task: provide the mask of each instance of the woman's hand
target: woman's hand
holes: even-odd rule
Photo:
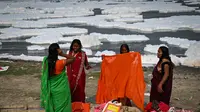
[[[89,64],[87,67],[86,65],[86,70],[88,70],[92,68]]]
[[[75,59],[75,57],[68,54],[66,54],[66,58],[69,59]]]
[[[163,85],[160,83],[157,88],[157,89],[159,93],[163,93],[164,92],[162,88]]]
[[[101,56],[102,61],[104,59],[105,55],[103,53]]]

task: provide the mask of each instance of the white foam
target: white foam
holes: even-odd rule
[[[2,45],[2,42],[0,42],[0,45]]]
[[[31,39],[26,39],[26,43],[27,42],[35,44],[47,44],[56,43],[60,40],[58,39],[62,37],[62,35],[60,34],[58,34],[54,32],[50,32],[48,33],[42,34],[38,36],[30,38]]]
[[[136,11],[134,7],[125,7],[123,6],[119,7],[121,6],[118,6],[114,7],[108,8],[102,11],[103,14],[121,14],[132,13],[136,13]]]
[[[92,50],[90,49],[83,48],[82,50],[87,54],[85,55],[91,56],[92,54]]]
[[[38,45],[30,45],[32,46],[28,46],[27,49],[30,50],[44,50],[46,48]]]
[[[18,56],[11,55],[7,54],[2,54],[1,53],[0,58],[7,58],[13,60],[19,60],[32,61],[42,61],[43,59],[43,57],[39,56],[29,56],[22,54]]]
[[[79,35],[81,36],[76,36],[66,37],[60,38],[59,41],[66,41],[70,42],[74,40],[75,39],[79,39],[81,42],[83,46],[84,47],[89,48],[87,47],[97,46],[102,44],[98,38],[98,37],[90,35]]]
[[[189,57],[185,57],[181,59],[183,60],[181,64],[186,66],[193,67],[198,67],[199,69],[200,65],[200,58],[198,57],[193,58]]]
[[[177,66],[181,65],[182,63],[182,62],[181,58],[178,57],[174,55],[170,55],[172,62]]]
[[[106,41],[104,40],[111,42],[124,42],[122,41],[128,42],[126,41],[131,42],[129,41],[136,42],[140,42],[149,40],[149,38],[144,35],[126,35],[112,34],[104,34],[96,33],[92,33],[89,35],[96,36],[103,41]]]
[[[181,30],[185,29],[186,30],[192,30],[196,32],[199,32],[200,30],[200,21],[197,20],[200,20],[200,16],[173,16],[171,17],[165,18],[161,18],[147,19],[143,22],[132,24],[127,24],[124,26],[118,26],[121,28],[137,31],[143,32],[146,33],[158,32],[169,31],[169,32]]]
[[[142,59],[141,57],[142,61],[143,66],[144,65],[151,66],[155,65],[158,61],[159,60],[156,55],[142,55]]]
[[[115,22],[121,22],[134,23],[139,22],[143,22],[145,21],[141,18],[121,18],[119,19],[114,19]]]
[[[187,66],[196,67],[200,67],[200,51],[199,53],[200,46],[200,42],[195,42],[197,43],[192,44],[187,50],[185,53],[185,55],[188,57],[184,58],[183,57],[183,61],[182,64]]]
[[[69,23],[84,23],[84,24],[107,28],[112,27],[118,28],[118,27],[126,29],[126,24],[123,23],[125,22],[139,22],[143,21],[143,20],[140,14],[141,12],[150,11],[171,12],[194,11],[195,9],[190,7],[184,6],[180,4],[176,4],[172,2],[171,3],[167,3],[162,1],[144,2],[137,2],[133,1],[125,3],[120,3],[116,5],[106,5],[109,3],[113,3],[113,1],[91,2],[76,3],[72,2],[66,2],[66,1],[61,3],[45,2],[39,2],[33,3],[35,2],[12,3],[1,5],[2,6],[0,12],[1,13],[8,13],[10,14],[0,16],[0,20],[2,20],[6,22],[10,21],[13,25],[14,27],[23,28],[44,28],[51,24],[51,23],[55,25],[60,23],[64,24]],[[108,15],[99,15],[87,17],[82,17],[85,16],[92,15],[95,13],[91,10],[94,8],[98,8],[105,9],[101,12],[104,14],[110,14]],[[55,20],[57,19],[48,21],[46,20],[39,20],[42,19],[52,19],[54,18],[65,18],[67,19],[63,19],[66,21],[58,22]],[[37,21],[29,21],[23,22],[24,19],[40,19]],[[106,22],[106,19],[110,19],[113,18],[113,22]],[[134,28],[130,26],[127,29],[135,30],[134,29]],[[29,7],[33,9],[24,8]],[[119,27],[123,25],[125,26],[121,27]],[[61,19],[60,19],[57,20],[63,20]],[[33,24],[28,24],[31,23]]]
[[[136,21],[140,23],[129,24],[125,23],[129,21],[129,19],[127,18],[121,18],[120,15],[96,15],[98,16],[82,17],[67,18],[49,19],[43,19],[38,21],[32,22],[30,22],[34,25],[30,25],[28,24],[29,22],[25,22],[22,24],[20,22],[18,26],[17,24],[14,26],[18,27],[27,28],[44,28],[48,26],[53,26],[62,24],[73,23],[84,24],[98,27],[103,28],[117,28],[130,30],[142,32],[147,33],[156,32],[171,31],[175,31],[184,29],[188,30],[188,29],[192,30],[196,32],[200,32],[200,22],[198,21],[200,18],[200,16],[174,16],[166,18],[157,18],[144,20],[144,21],[145,22],[140,22],[138,21],[143,21],[142,19],[136,19],[131,22],[136,22],[135,20],[138,20]],[[113,20],[108,22],[107,20]]]
[[[190,7],[184,6],[183,6],[180,4],[176,4],[172,2],[168,2],[168,3],[161,1],[144,2],[138,2],[132,1],[134,2],[128,2],[128,4],[123,4],[117,5],[113,7],[109,7],[102,11],[103,14],[113,14],[130,13],[139,13],[149,11],[158,11],[163,13],[174,12],[185,12],[194,11],[195,9]]]
[[[146,67],[151,66],[152,66],[156,65],[159,60],[159,58],[157,58],[157,55],[142,55],[142,62],[143,66],[148,66]],[[181,60],[177,57],[173,55],[170,55],[171,59],[174,64],[178,66],[179,65],[181,64]]]
[[[42,24],[43,23],[48,25],[49,26],[54,26],[64,24],[72,23],[85,24],[98,27],[105,28],[117,27],[121,25],[126,24],[125,22],[139,22],[143,21],[143,19],[141,15],[135,14],[129,13],[131,14],[126,14],[122,15],[124,14],[104,15],[100,15],[85,17],[81,17],[65,18],[49,19],[45,19],[37,21],[36,24],[38,21],[38,24]]]
[[[126,19],[129,18],[129,19],[133,18],[134,19],[143,19],[143,16],[138,13],[134,12],[133,13],[129,12],[127,13],[122,13],[114,14],[110,14],[106,17],[108,18],[109,17],[111,19],[121,19],[119,18],[124,19],[122,18]]]
[[[13,60],[17,60],[34,61],[42,61],[43,57],[44,56],[29,56],[22,54],[17,56],[6,54],[1,54],[0,57],[0,59],[5,58],[7,58]],[[153,66],[158,62],[158,57],[157,59],[156,55],[143,55],[142,58],[142,66],[144,66],[148,67]],[[196,64],[196,66],[199,67],[196,63],[200,64],[199,63],[199,58],[198,60],[194,59],[192,60],[194,61],[187,61],[187,59],[184,63],[182,62],[184,61],[180,62],[181,60],[185,60],[186,59],[182,59],[172,55],[170,55],[172,60],[175,65],[180,65],[181,62],[184,66],[185,63],[187,66],[193,65],[193,67],[195,63]],[[100,63],[102,60],[102,58],[100,57],[102,54],[109,55],[115,55],[115,52],[111,51],[110,51],[104,50],[106,51],[100,52],[100,51],[95,54],[97,56],[95,57],[89,57],[88,60],[90,62],[96,63]],[[60,57],[59,55],[59,59],[64,59],[64,57]],[[195,62],[196,60],[197,62]],[[190,63],[192,62],[192,64]]]
[[[59,15],[61,17],[66,17],[81,16],[85,16],[94,14],[95,13],[86,6],[84,7],[79,7],[79,5],[76,5],[68,2],[67,4],[66,2],[60,3],[39,2],[33,3],[30,2],[26,4],[24,4],[25,2],[20,3],[22,4],[16,3],[9,4],[4,4],[8,6],[4,8],[0,11],[0,13],[5,14],[5,13],[8,14],[43,14],[43,16],[48,15],[51,17],[56,16],[54,15]],[[28,6],[33,9],[26,9],[25,6]]]
[[[157,32],[170,31],[170,32],[179,30],[183,30],[183,29],[187,30],[189,29],[198,32],[200,31],[200,22],[197,20],[200,20],[200,16],[174,16],[166,18],[161,18],[147,19],[143,22],[136,23],[132,24],[128,24],[124,22],[116,22],[112,21],[108,22],[105,20],[111,18],[107,15],[102,15],[100,16],[88,17],[76,18],[72,18],[63,20],[56,19],[59,21],[56,21],[56,22],[52,20],[47,23],[50,24],[58,24],[59,22],[62,23],[74,23],[85,24],[102,28],[117,28],[130,30],[142,32],[147,33]],[[169,24],[166,24],[167,23]]]
[[[144,49],[144,51],[145,51],[156,54],[160,46],[166,46],[166,47],[168,46],[164,44],[156,45],[147,44]]]
[[[94,63],[98,63],[102,62],[102,58],[100,57],[90,57],[89,56],[88,61]]]
[[[43,56],[28,56],[23,54],[16,56],[8,54],[0,54],[0,59],[5,59],[18,60],[33,61],[42,61],[43,60]],[[89,60],[87,61],[95,63],[100,63],[102,61],[101,58],[102,57],[91,57],[87,59]],[[60,56],[57,58],[62,59],[66,59],[64,57],[60,57]]]
[[[0,21],[0,26],[3,27],[7,27],[12,26],[12,22],[6,21]]]
[[[189,5],[194,5],[192,4],[196,5],[194,4],[200,4],[200,1],[198,0],[187,0],[189,1],[185,3]]]
[[[188,48],[190,45],[195,43],[197,41],[193,40],[183,39],[179,38],[169,37],[163,37],[159,39],[161,40],[159,41],[167,42],[169,44],[178,46],[182,48]]]
[[[14,23],[11,25],[15,28],[47,28],[47,24],[44,22],[30,21],[18,21]]]
[[[63,28],[56,28],[40,29],[26,29],[12,28],[8,28],[0,29],[0,32],[4,34],[2,34],[0,35],[0,39],[4,39],[17,38],[26,37],[37,36],[48,35],[46,36],[52,37],[51,34],[54,35],[75,35],[86,34],[88,32],[87,29],[77,28],[61,27]],[[36,42],[38,43],[42,43],[42,41],[40,42]],[[45,41],[47,40],[42,40]]]
[[[102,51],[97,51],[95,55],[96,56],[109,55],[113,55],[117,54],[113,51],[106,50]]]
[[[70,43],[66,43],[64,44],[59,44],[60,48],[70,48],[71,43],[70,45]]]
[[[195,43],[194,43],[189,47],[185,53],[186,56],[194,58],[196,57],[200,57],[200,52],[197,51],[200,51],[200,42],[199,41]]]

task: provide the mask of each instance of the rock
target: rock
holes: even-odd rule
[[[26,105],[28,104],[24,105],[24,109],[27,110],[28,110],[28,105]]]
[[[174,99],[179,101],[181,99],[176,97]]]
[[[95,77],[91,76],[87,79],[95,79],[93,78]]]
[[[34,98],[33,97],[29,97],[25,99],[28,101],[34,101]]]
[[[121,108],[120,112],[128,112],[128,108],[129,107],[125,106]]]
[[[40,98],[38,97],[32,99],[36,100],[40,100]]]
[[[148,74],[149,77],[153,76],[151,75],[153,74]]]
[[[191,100],[192,100],[193,96],[192,96],[188,99]]]

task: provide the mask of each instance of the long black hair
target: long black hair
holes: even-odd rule
[[[81,51],[82,47],[81,41],[78,39],[74,39],[71,44],[70,49],[70,51],[73,51],[73,46],[76,42],[80,47],[79,51]]]
[[[48,52],[49,52],[47,59],[48,61],[48,71],[50,76],[53,75],[55,67],[56,62],[58,59],[58,53],[57,49],[60,49],[59,45],[56,43],[54,43],[50,45],[49,48]]]
[[[120,48],[120,54],[122,54],[122,48],[125,47],[129,53],[129,50],[130,52],[129,47],[127,44],[122,44]]]
[[[167,47],[163,46],[159,47],[160,50],[161,48],[162,54],[162,55],[160,59],[159,60],[160,63],[162,60],[163,59],[165,59],[163,58],[170,60],[168,61],[172,62],[171,59],[171,57],[169,55],[169,51]]]

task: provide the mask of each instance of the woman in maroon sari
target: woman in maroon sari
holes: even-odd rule
[[[151,81],[151,87],[150,98],[150,102],[154,102],[152,101],[154,100],[161,102],[160,101],[164,102],[164,103],[169,105],[171,94],[172,89],[173,71],[174,65],[170,58],[168,48],[164,46],[161,46],[158,50],[157,56],[159,59],[159,60],[153,71],[153,77]]]
[[[71,44],[69,54],[69,56],[71,56],[75,57],[75,61],[71,64],[67,66],[67,72],[70,85],[71,94],[72,98],[72,102],[85,102],[85,84],[86,79],[85,68],[88,69],[92,68],[90,67],[88,62],[86,53],[85,52],[80,49],[82,49],[82,45],[80,40],[76,39],[74,39]]]

